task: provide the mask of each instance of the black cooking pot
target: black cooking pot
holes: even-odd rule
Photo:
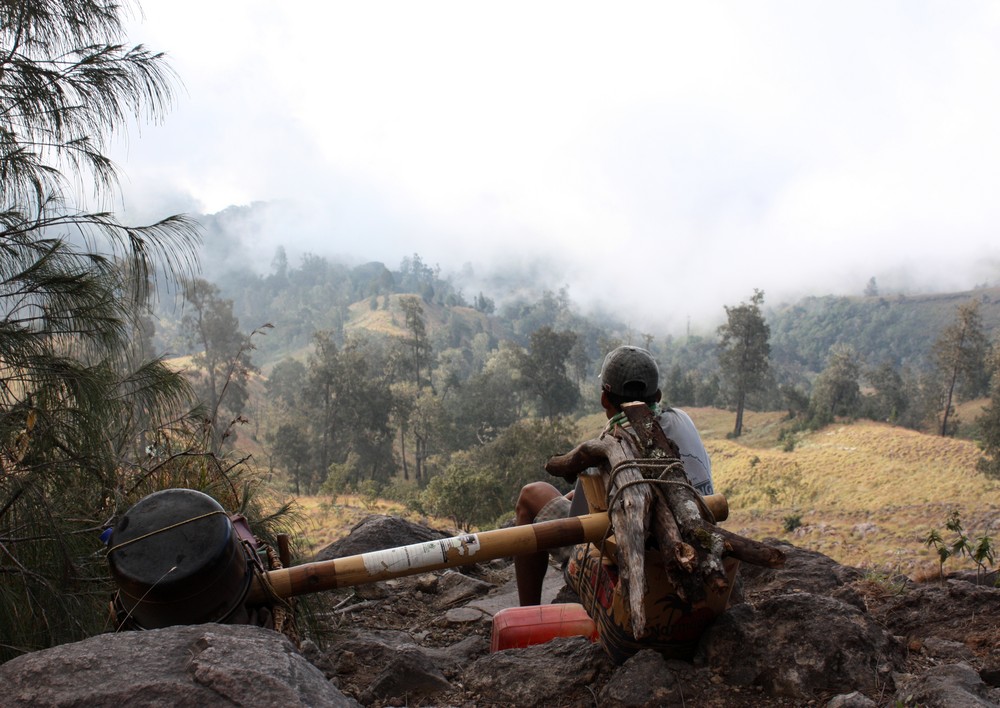
[[[127,626],[150,629],[182,624],[198,624],[208,622],[225,622],[241,608],[252,578],[252,569],[247,551],[240,542],[229,517],[220,504],[208,495],[191,489],[168,489],[147,496],[134,505],[115,525],[109,543],[108,558],[112,575],[119,588],[117,603],[126,616],[118,619]]]

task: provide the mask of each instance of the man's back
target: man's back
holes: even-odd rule
[[[687,478],[699,493],[703,496],[715,493],[712,480],[710,459],[699,434],[690,417],[681,409],[665,408],[657,418],[667,437],[674,441],[679,449]]]

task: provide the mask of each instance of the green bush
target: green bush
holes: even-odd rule
[[[981,580],[995,561],[995,545],[991,537],[985,534],[974,541],[966,535],[961,522],[960,515],[957,510],[951,510],[945,525],[947,530],[953,533],[954,537],[950,542],[946,541],[936,529],[931,531],[925,539],[925,545],[934,548],[938,555],[940,580],[944,581],[944,565],[948,558],[966,556],[975,563],[977,570],[977,582]]]

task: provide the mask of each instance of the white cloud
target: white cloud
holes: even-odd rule
[[[711,316],[762,287],[767,293],[859,292],[871,275],[901,284],[904,272],[917,281],[958,289],[996,278],[1000,143],[994,127],[1000,103],[1000,12],[990,3],[581,3],[394,2],[281,4],[259,2],[146,0],[146,18],[131,35],[169,53],[188,90],[163,126],[145,128],[124,157],[130,206],[137,212],[167,206],[172,193],[179,208],[221,209],[232,203],[288,198],[301,200],[305,225],[274,236],[307,250],[380,258],[393,265],[412,252],[450,268],[471,261],[480,271],[509,259],[550,258],[554,288],[565,284],[580,301],[606,301],[608,289],[637,278],[650,286],[621,303],[658,324]],[[645,309],[659,291],[670,307]]]

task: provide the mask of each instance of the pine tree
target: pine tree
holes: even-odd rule
[[[953,402],[956,394],[961,393],[968,398],[982,393],[985,388],[986,359],[989,347],[982,325],[978,301],[971,301],[958,307],[957,320],[947,327],[933,345],[932,352],[941,385],[943,404],[940,428],[940,435],[944,436],[954,431],[949,426],[949,419],[953,412]]]
[[[742,303],[736,307],[725,306],[728,322],[718,328],[720,339],[718,353],[721,370],[727,391],[736,408],[736,418],[733,436],[738,437],[742,434],[744,410],[748,394],[760,389],[766,381],[769,367],[770,343],[770,330],[760,310],[764,297],[763,291],[755,289],[749,303]]]
[[[837,345],[831,353],[827,365],[817,378],[811,395],[809,408],[811,425],[817,428],[832,422],[836,416],[854,417],[860,414],[861,398],[859,382],[861,369],[856,353],[849,346]]]
[[[194,268],[197,231],[188,220],[176,216],[140,229],[121,224],[112,213],[91,209],[111,202],[117,191],[115,167],[105,154],[106,140],[130,121],[161,116],[171,96],[171,75],[161,55],[122,45],[122,6],[97,0],[0,2],[0,362],[0,544],[4,557],[0,583],[0,662],[21,652],[92,634],[105,622],[108,588],[94,579],[108,576],[97,552],[101,524],[120,509],[142,478],[137,478],[139,448],[157,448],[150,433],[185,410],[189,392],[180,376],[132,344],[149,340],[144,320],[157,272],[176,278]],[[84,195],[80,185],[92,185],[93,193]]]
[[[983,454],[977,464],[977,468],[987,476],[996,479],[1000,479],[1000,372],[1000,352],[994,349],[991,368],[992,374],[990,390],[990,402],[976,419],[980,434],[980,444]]]
[[[402,340],[402,346],[409,351],[409,362],[412,367],[414,377],[413,382],[418,390],[423,387],[424,381],[421,375],[421,371],[426,368],[428,372],[428,384],[431,365],[431,346],[428,336],[424,315],[424,311],[419,298],[412,296],[400,297],[399,302],[405,317],[405,328],[408,336]]]

